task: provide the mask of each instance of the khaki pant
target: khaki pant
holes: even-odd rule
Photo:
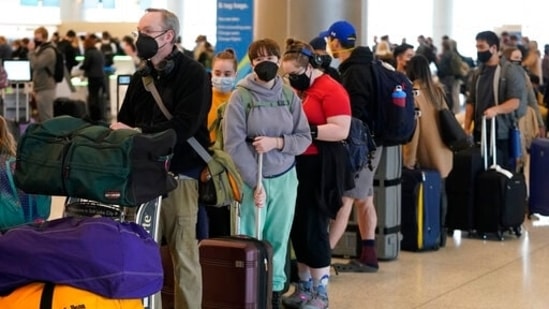
[[[163,199],[161,209],[161,221],[160,223],[162,234],[166,239],[171,253],[174,266],[175,284],[175,308],[180,309],[200,309],[202,298],[202,277],[198,251],[198,244],[196,238],[196,229],[198,206],[198,181],[193,179],[180,179],[178,187],[174,191],[170,192],[167,198]]]
[[[56,89],[49,89],[47,90],[43,90],[35,92],[35,98],[37,106],[39,119],[40,122],[43,122],[49,119],[53,118],[53,109],[54,111],[53,105],[56,95]]]

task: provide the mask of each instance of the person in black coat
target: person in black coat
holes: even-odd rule
[[[103,96],[105,90],[104,85],[105,74],[103,69],[105,62],[103,55],[95,46],[95,40],[89,36],[84,42],[84,49],[85,51],[83,64],[80,66],[88,80],[88,103],[90,114],[90,119],[96,121],[105,120],[105,103]]]

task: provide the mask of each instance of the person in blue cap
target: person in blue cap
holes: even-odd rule
[[[327,38],[326,51],[332,56],[340,60],[339,70],[341,75],[343,85],[349,94],[351,102],[352,116],[365,122],[369,127],[373,128],[374,107],[371,103],[375,102],[374,95],[375,88],[373,84],[373,78],[370,67],[374,57],[370,47],[356,46],[357,35],[354,26],[347,21],[337,21],[331,25],[329,29],[324,34]],[[377,218],[373,196],[373,180],[382,151],[382,147],[378,146],[371,161],[372,169],[367,166],[360,171],[355,182],[355,188],[344,193],[343,204],[330,228],[330,244],[333,249],[345,231],[353,204],[356,205],[357,217],[361,237],[362,247],[359,259],[353,260],[348,264],[335,264],[337,270],[341,271],[364,272],[375,272],[379,269],[375,244],[375,230],[377,223]]]

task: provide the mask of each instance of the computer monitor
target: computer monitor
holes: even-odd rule
[[[3,66],[7,74],[8,80],[11,82],[28,82],[32,80],[31,71],[30,60],[3,59]]]

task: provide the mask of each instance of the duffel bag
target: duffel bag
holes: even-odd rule
[[[118,222],[108,218],[81,218],[68,217],[37,224],[13,228],[0,237],[0,295],[5,295],[22,286],[36,281],[67,285],[92,292],[108,298],[142,298],[153,294],[161,290],[163,283],[163,272],[160,255],[159,247],[143,227],[132,222]]]
[[[137,206],[175,189],[177,185],[175,178],[168,172],[169,164],[176,140],[176,134],[174,129],[152,134],[143,134],[131,129],[121,130],[112,130],[105,126],[91,124],[83,120],[67,116],[61,116],[46,121],[40,124],[31,124],[18,146],[15,179],[16,185],[27,193],[68,196],[94,200],[105,203],[126,206]]]
[[[73,308],[98,309],[143,309],[143,307],[141,299],[109,299],[91,292],[65,285],[54,285],[50,283],[43,283],[35,282],[19,288],[10,294],[4,297],[0,297],[0,308],[5,309],[40,308],[40,309]]]

